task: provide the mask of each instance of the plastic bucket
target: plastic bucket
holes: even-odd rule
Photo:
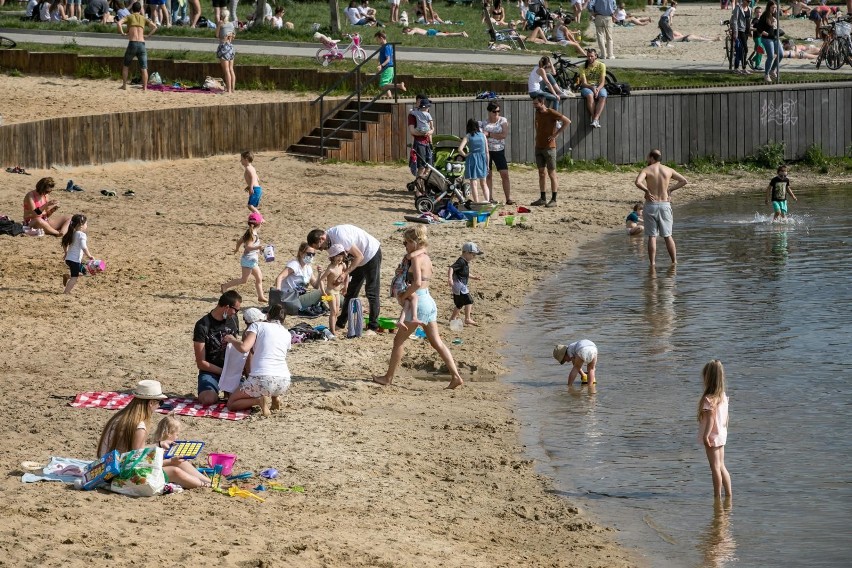
[[[237,458],[237,456],[233,454],[217,453],[212,453],[208,455],[208,464],[210,467],[214,467],[218,465],[222,465],[222,474],[226,476],[230,474]]]
[[[505,224],[509,226],[513,226],[514,224],[515,217],[511,215],[505,217]]]

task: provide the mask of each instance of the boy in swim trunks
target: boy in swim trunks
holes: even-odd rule
[[[777,169],[777,174],[769,183],[767,190],[765,202],[768,206],[771,198],[774,214],[773,221],[778,220],[779,216],[783,219],[786,219],[787,209],[787,193],[797,202],[798,200],[790,188],[790,182],[787,176],[787,167],[783,165]]]
[[[258,208],[262,194],[262,190],[256,170],[252,163],[254,158],[252,151],[245,151],[241,153],[241,165],[245,168],[244,177],[247,185],[244,189],[249,195],[247,206],[250,211],[254,213],[259,213]]]

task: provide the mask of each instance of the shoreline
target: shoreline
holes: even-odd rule
[[[304,485],[305,494],[272,493],[263,505],[197,490],[147,501],[106,493],[81,493],[50,483],[22,485],[18,475],[7,475],[0,488],[8,494],[4,545],[9,561],[18,565],[67,563],[73,566],[110,559],[120,565],[133,563],[139,543],[170,541],[170,546],[146,550],[147,561],[172,562],[213,561],[220,565],[477,566],[635,566],[635,554],[617,544],[613,529],[597,525],[567,500],[552,493],[553,480],[535,471],[520,442],[511,386],[498,380],[506,364],[495,348],[529,293],[587,241],[619,226],[640,192],[632,184],[635,173],[560,173],[560,207],[528,213],[528,228],[506,226],[499,217],[488,228],[468,229],[457,223],[430,227],[430,253],[438,275],[457,258],[462,242],[474,239],[487,253],[474,262],[474,316],[481,325],[452,335],[446,325],[452,299],[440,278],[433,285],[444,341],[464,340],[450,347],[468,385],[454,392],[444,391],[439,357],[424,341],[410,341],[395,386],[383,389],[364,380],[385,369],[392,339],[387,335],[296,346],[288,358],[294,383],[281,412],[266,420],[256,415],[243,422],[182,418],[187,438],[207,441],[205,450],[237,453],[236,472],[277,467],[284,483]],[[196,385],[190,338],[193,323],[216,303],[219,283],[237,274],[238,261],[230,252],[246,217],[239,161],[234,155],[169,162],[129,163],[34,171],[32,176],[7,175],[0,200],[14,219],[24,193],[42,176],[52,175],[60,188],[69,177],[87,190],[77,195],[56,190],[63,212],[83,212],[90,217],[90,250],[108,263],[106,273],[80,281],[72,298],[60,294],[63,266],[56,238],[9,238],[1,265],[0,314],[14,325],[13,338],[0,348],[6,377],[2,391],[8,407],[0,422],[12,435],[0,448],[0,466],[13,473],[24,460],[46,461],[50,455],[90,458],[109,411],[69,408],[68,397],[88,390],[125,390],[144,378],[159,379],[168,393],[192,394]],[[386,285],[403,250],[397,221],[412,208],[407,167],[303,163],[276,153],[261,153],[254,160],[266,191],[260,208],[269,221],[260,230],[263,241],[276,243],[279,259],[263,267],[267,285],[310,229],[349,221],[382,240],[384,258],[382,280]],[[691,184],[674,195],[676,204],[765,186],[765,175],[741,176],[688,176]],[[535,169],[512,169],[513,198],[526,204],[537,196]],[[257,305],[250,284],[239,288],[246,307]],[[398,314],[398,305],[382,293],[382,314]],[[116,189],[120,197],[100,196],[101,188]],[[136,197],[121,197],[124,189],[135,189]]]

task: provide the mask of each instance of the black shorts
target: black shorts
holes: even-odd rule
[[[69,268],[71,277],[74,278],[78,277],[83,271],[83,267],[82,263],[66,260],[65,263]]]
[[[453,298],[455,306],[460,309],[467,305],[471,305],[474,303],[472,298],[469,293],[467,294],[453,294]]]
[[[505,155],[505,150],[495,151],[489,152],[489,169],[490,171],[492,163],[496,167],[497,171],[503,171],[508,169],[508,166]]]
[[[224,8],[228,7],[228,0],[212,0],[212,4],[213,8]]]

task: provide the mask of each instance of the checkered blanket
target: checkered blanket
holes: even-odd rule
[[[251,412],[241,411],[228,411],[224,402],[209,406],[202,406],[195,398],[186,398],[172,397],[162,401],[158,412],[164,414],[174,412],[179,415],[198,417],[208,417],[229,420],[240,420],[248,417]],[[118,410],[123,408],[132,400],[133,395],[128,393],[108,392],[85,392],[77,395],[70,406],[80,408],[104,408],[110,410]]]

